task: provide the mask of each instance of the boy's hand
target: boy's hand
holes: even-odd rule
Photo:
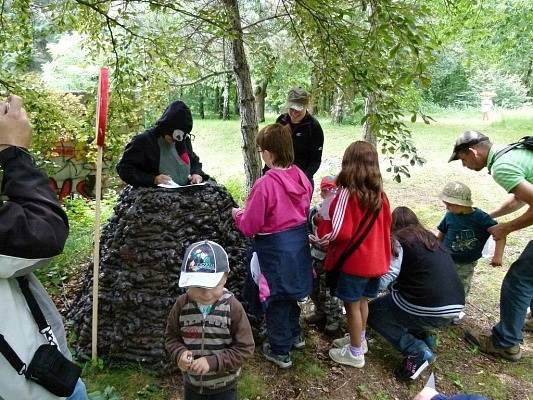
[[[190,368],[193,362],[193,357],[192,352],[188,351],[183,352],[179,360],[178,361],[178,367],[183,371],[188,371]]]
[[[204,356],[193,361],[191,365],[189,370],[194,373],[198,375],[203,375],[209,372],[209,365],[207,360]]]
[[[490,264],[491,264],[491,266],[497,267],[502,266],[502,258],[499,258],[493,257]]]

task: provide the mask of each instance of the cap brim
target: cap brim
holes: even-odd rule
[[[287,109],[293,109],[297,111],[302,111],[305,107],[305,105],[298,103],[288,102],[287,105]]]
[[[196,287],[213,288],[217,286],[221,280],[225,272],[212,273],[200,272],[181,272],[179,280],[179,287]]]
[[[458,159],[458,155],[456,151],[453,151],[452,155],[451,156],[448,161],[449,162],[450,162],[454,161]]]
[[[473,203],[472,201],[462,200],[454,198],[447,196],[442,193],[440,193],[438,197],[439,197],[439,199],[445,202],[450,204],[468,207],[472,207]]]

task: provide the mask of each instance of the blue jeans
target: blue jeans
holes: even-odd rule
[[[237,390],[235,386],[230,389],[218,393],[212,394],[200,394],[194,391],[189,385],[185,384],[184,387],[184,400],[238,400]]]
[[[493,341],[494,345],[506,348],[519,344],[523,341],[522,329],[528,306],[533,305],[533,241],[530,241],[520,256],[510,267],[503,281],[500,296],[500,321],[492,330]]]
[[[369,302],[369,308],[368,325],[379,333],[399,351],[404,355],[418,354],[428,350],[431,354],[431,350],[428,346],[422,339],[435,329],[451,324],[451,319],[440,317],[429,317],[419,316],[405,312],[396,305],[393,300],[390,293]]]
[[[285,355],[289,353],[294,342],[294,338],[298,337],[302,331],[299,324],[300,308],[296,300],[273,300],[268,306],[266,310],[266,323],[267,337],[273,354],[281,355]]]
[[[85,385],[81,378],[79,378],[76,384],[74,391],[71,396],[70,396],[65,400],[89,400],[86,389]]]

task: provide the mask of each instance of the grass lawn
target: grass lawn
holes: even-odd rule
[[[506,193],[492,181],[486,170],[477,173],[462,167],[459,162],[447,163],[456,136],[464,130],[473,129],[481,130],[497,144],[509,143],[533,132],[533,109],[499,113],[491,123],[481,122],[481,115],[476,112],[457,112],[433,116],[437,121],[428,126],[421,122],[408,123],[421,156],[428,161],[424,166],[411,168],[411,178],[396,184],[385,174],[385,188],[390,198],[392,207],[403,205],[411,207],[428,227],[434,229],[444,214],[444,207],[436,196],[445,183],[451,180],[460,180],[471,186],[475,205],[489,212],[505,198]],[[328,360],[329,339],[314,331],[309,331],[307,350],[295,356],[295,368],[290,371],[279,371],[256,355],[250,364],[245,366],[240,385],[241,398],[256,399],[410,399],[423,385],[423,379],[409,386],[397,382],[391,372],[400,359],[398,354],[380,338],[373,338],[365,369],[359,370],[335,366]],[[461,326],[439,333],[438,359],[433,368],[439,389],[449,394],[465,391],[481,393],[493,399],[533,399],[533,335],[527,333],[524,344],[525,358],[517,363],[510,363],[482,355],[463,342]],[[193,147],[204,165],[204,170],[231,188],[232,193],[242,193],[244,182],[239,121],[195,120]],[[180,399],[179,390],[175,386],[176,378],[159,378],[139,368],[99,367],[86,368],[84,376],[90,391],[100,390],[99,398],[148,399]],[[501,281],[510,264],[533,236],[533,227],[509,235],[503,268],[491,268],[485,259],[478,264],[466,310],[465,326],[489,327],[499,319],[499,292]],[[347,145],[360,136],[361,129],[357,126],[333,126],[324,118],[321,122],[325,133],[323,165],[315,176],[317,181],[324,175],[338,172],[343,152]],[[275,116],[270,116],[267,122],[272,122]]]

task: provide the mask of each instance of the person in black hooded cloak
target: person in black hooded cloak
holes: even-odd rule
[[[117,165],[117,172],[123,181],[135,187],[152,187],[172,181],[180,185],[197,184],[210,178],[202,170],[202,164],[192,148],[190,132],[192,131],[193,121],[190,109],[184,102],[178,100],[171,103],[166,109],[155,125],[133,138],[127,145],[121,159]]]

